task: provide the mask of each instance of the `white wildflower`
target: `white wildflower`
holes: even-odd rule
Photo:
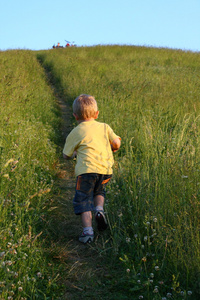
[[[42,277],[42,273],[40,272],[38,272],[37,275],[38,277]]]
[[[0,252],[0,258],[4,258],[3,257],[5,254],[5,252]]]
[[[148,236],[145,236],[144,239],[144,241],[147,241],[148,240]]]

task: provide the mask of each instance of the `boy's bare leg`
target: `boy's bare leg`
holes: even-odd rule
[[[79,237],[79,241],[85,244],[85,243],[89,243],[93,241],[94,237],[94,232],[92,226],[92,215],[91,211],[86,211],[88,212],[84,212],[81,214],[81,218],[83,227],[83,232]]]
[[[103,211],[104,201],[104,197],[101,195],[96,195],[94,198],[94,204],[95,208],[97,206],[103,207],[102,208]]]
[[[92,215],[91,211],[86,211],[88,212],[83,212],[81,215],[82,224],[84,228],[87,227],[91,227],[92,225]]]

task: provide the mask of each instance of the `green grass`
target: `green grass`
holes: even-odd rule
[[[43,244],[40,237],[45,230],[41,220],[46,213],[44,209],[49,201],[54,178],[54,165],[57,159],[56,148],[53,142],[60,121],[57,115],[57,110],[52,92],[46,82],[46,77],[33,52],[25,51],[8,51],[0,53],[0,62],[1,66],[0,73],[1,116],[0,121],[0,295],[0,299],[47,299],[54,294],[56,276],[54,268],[49,266],[49,262],[43,248]]]
[[[114,176],[107,193],[106,206],[109,221],[111,242],[105,242],[102,249],[97,249],[101,255],[106,254],[111,266],[121,264],[120,277],[117,268],[113,270],[113,277],[106,280],[109,291],[120,299],[180,299],[198,299],[200,295],[200,269],[199,237],[200,157],[199,151],[200,141],[200,86],[199,82],[200,64],[199,53],[186,52],[167,49],[123,46],[98,46],[42,51],[12,51],[0,52],[0,116],[0,285],[1,299],[55,299],[59,297],[59,265],[52,261],[50,251],[47,245],[51,244],[51,231],[47,225],[53,199],[55,168],[58,158],[59,127],[60,119],[55,98],[42,66],[49,72],[51,83],[55,85],[57,92],[64,97],[69,106],[80,93],[93,94],[97,100],[100,112],[99,121],[107,122],[122,139],[121,149],[115,155]]]
[[[121,260],[124,270],[124,276],[121,280],[125,290],[131,292],[135,298],[144,296],[144,299],[161,299],[171,295],[175,299],[188,299],[191,290],[193,299],[197,299],[200,293],[199,278],[200,257],[199,252],[199,174],[200,156],[199,151],[200,141],[199,135],[200,115],[200,87],[199,82],[200,60],[199,53],[186,52],[167,49],[158,49],[141,47],[97,46],[98,47],[65,49],[58,51],[42,51],[37,55],[47,70],[51,72],[53,82],[65,97],[67,102],[72,104],[73,99],[82,92],[94,95],[98,102],[100,113],[99,120],[107,122],[122,138],[122,146],[115,158],[114,179],[110,185],[106,207],[108,213],[111,230],[113,253]]]

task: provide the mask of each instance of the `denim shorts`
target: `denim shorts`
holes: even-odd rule
[[[110,179],[111,179],[112,175],[105,175],[94,173],[85,173],[87,174],[82,174],[77,177],[76,186],[76,190],[75,195],[73,201],[73,205],[75,214],[78,215],[84,212],[89,211],[93,211],[94,209],[94,203],[93,198],[97,195],[101,195],[105,198],[105,188]]]

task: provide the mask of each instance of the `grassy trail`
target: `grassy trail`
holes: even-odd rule
[[[95,242],[92,244],[83,245],[78,241],[78,237],[81,231],[80,220],[73,212],[72,201],[74,194],[75,181],[74,172],[74,161],[65,161],[62,157],[62,148],[64,143],[64,139],[71,130],[71,125],[70,121],[72,112],[71,109],[63,99],[55,93],[61,112],[62,119],[61,126],[61,133],[63,137],[63,140],[60,146],[60,152],[61,150],[59,168],[57,172],[57,177],[56,190],[54,199],[54,203],[57,208],[51,219],[49,228],[53,231],[53,236],[56,236],[56,241],[52,243],[50,252],[54,253],[54,259],[58,260],[62,265],[61,283],[64,288],[64,292],[62,300],[67,299],[127,299],[123,291],[123,294],[118,290],[113,291],[117,282],[118,273],[111,263],[107,264],[104,246],[109,241],[108,232],[100,235],[96,234]]]

